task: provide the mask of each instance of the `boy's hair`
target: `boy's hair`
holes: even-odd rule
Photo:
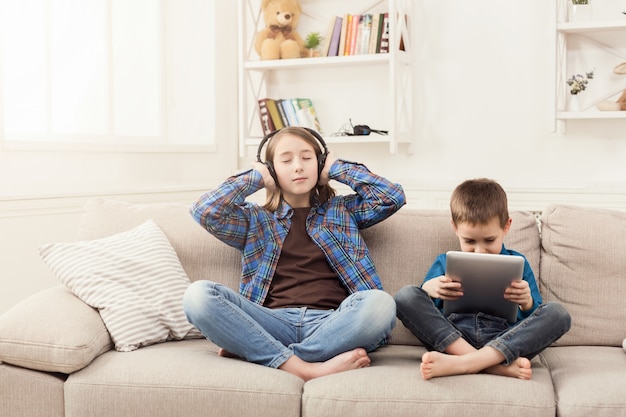
[[[498,183],[493,180],[485,178],[479,178],[465,181],[456,187],[451,196],[450,205],[452,220],[455,225],[465,222],[472,225],[489,223],[493,218],[497,218],[502,228],[507,224],[509,217],[507,198],[506,192]]]
[[[315,136],[303,128],[297,127],[285,127],[273,136],[269,141],[266,147],[265,154],[265,161],[273,161],[277,142],[280,137],[289,134],[297,136],[301,138],[307,143],[312,146],[319,162],[319,157],[322,153],[322,148]],[[318,185],[310,191],[310,202],[312,206],[317,201],[322,204],[335,196],[335,190],[329,184],[323,185]],[[272,212],[277,210],[283,200],[282,195],[282,191],[278,183],[276,183],[276,190],[267,191],[264,207]]]

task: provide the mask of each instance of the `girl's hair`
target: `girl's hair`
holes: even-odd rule
[[[275,134],[268,142],[265,153],[265,161],[271,161],[273,163],[277,141],[281,137],[288,134],[296,136],[302,139],[308,144],[312,146],[319,163],[319,158],[322,153],[322,148],[318,140],[313,134],[302,128],[293,126],[295,127],[285,127]],[[335,196],[335,190],[329,185],[318,185],[310,191],[310,202],[313,206],[317,200],[321,205]],[[283,199],[282,192],[277,182],[276,189],[267,192],[264,207],[271,211],[276,211],[279,207]],[[319,180],[319,171],[318,169],[318,182]]]
[[[479,178],[465,181],[455,188],[451,196],[450,205],[452,220],[455,225],[465,222],[472,225],[489,223],[492,219],[497,218],[502,228],[506,227],[509,217],[507,200],[507,196],[504,190],[498,183],[493,180],[485,178]]]

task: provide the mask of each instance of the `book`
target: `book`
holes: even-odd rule
[[[292,102],[290,99],[281,99],[280,102],[288,121],[288,125],[291,126],[298,126],[299,124]]]
[[[352,23],[354,16],[352,15],[347,15],[348,19],[347,20],[346,33],[344,47],[344,51],[343,55],[348,56],[346,55],[350,55],[350,44],[352,33],[353,26]]]
[[[272,121],[276,130],[281,129],[286,126],[285,125],[282,119],[275,100],[267,98],[266,105],[268,110]]]
[[[381,23],[380,16],[379,12],[372,15],[372,24],[368,48],[368,54],[373,54],[377,53],[377,45],[380,25]]]
[[[330,20],[327,28],[326,35],[323,39],[323,42],[320,54],[322,55],[320,56],[329,56],[329,49],[335,26],[335,22],[337,18],[337,16],[333,16]]]
[[[381,40],[384,27],[384,13],[380,13],[379,16],[379,21],[377,29],[376,39],[375,50],[376,51],[372,53],[380,53]]]
[[[341,29],[340,40],[338,50],[338,54],[339,56],[344,55],[346,41],[347,31],[349,16],[348,14],[344,14],[342,18],[342,24]]]
[[[350,36],[349,41],[349,51],[348,55],[356,55],[356,45],[359,34],[359,24],[361,21],[361,15],[354,15],[351,24]]]
[[[383,24],[380,47],[380,53],[388,53],[389,51],[389,17],[388,13],[384,13]]]
[[[373,14],[365,14],[361,16],[359,27],[359,38],[357,41],[357,47],[355,53],[360,55],[367,54],[369,49],[369,43],[372,27]]]
[[[263,135],[267,135],[275,130],[276,130],[267,107],[267,98],[263,99],[258,99],[258,105],[259,113]]]
[[[306,115],[304,111],[300,106],[299,102],[297,98],[293,98],[291,99],[290,99],[293,109],[294,109],[297,121],[297,126],[304,127],[310,127],[309,124],[309,120]]]
[[[298,100],[300,108],[304,111],[306,116],[308,119],[309,128],[316,130],[317,132],[321,134],[323,133],[315,110],[311,99],[307,98],[299,98]]]
[[[282,100],[278,99],[274,100],[284,127],[289,126],[289,122],[287,116],[285,112],[282,104]]]
[[[328,51],[326,56],[336,56],[338,55],[340,39],[342,28],[343,17],[336,16],[335,21],[334,28],[332,33]]]

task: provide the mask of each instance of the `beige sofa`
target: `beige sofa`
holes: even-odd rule
[[[483,374],[421,380],[419,369],[420,356],[426,351],[400,323],[394,331],[390,344],[373,353],[371,367],[312,380],[306,383],[289,373],[215,355],[218,347],[203,339],[192,337],[149,345],[129,352],[116,351],[100,314],[60,285],[29,297],[0,317],[0,413],[1,417],[198,416],[314,417],[377,416],[558,416],[563,417],[626,416],[626,354],[621,346],[626,334],[626,213],[566,206],[545,207],[539,220],[533,212],[512,212],[513,227],[505,242],[508,247],[525,253],[537,276],[544,299],[561,301],[572,314],[572,329],[533,361],[533,380],[525,381]],[[150,218],[164,231],[191,281],[210,277],[236,289],[240,265],[238,253],[210,236],[190,219],[187,205],[134,205],[118,201],[97,199],[87,204],[78,239],[85,242],[131,229]],[[437,253],[458,248],[446,211],[404,209],[364,233],[386,290],[392,294],[406,284],[419,284]],[[29,277],[10,277],[21,281]]]

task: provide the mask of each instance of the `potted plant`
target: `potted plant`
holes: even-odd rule
[[[305,46],[309,52],[309,57],[320,56],[319,52],[317,49],[320,45],[323,39],[319,32],[311,32],[306,36],[305,41]]]

